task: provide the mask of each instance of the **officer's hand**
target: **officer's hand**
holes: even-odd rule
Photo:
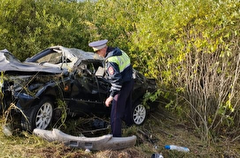
[[[109,107],[113,99],[113,98],[114,97],[110,96],[106,99],[105,104],[108,108]]]

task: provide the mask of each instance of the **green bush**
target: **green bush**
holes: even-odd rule
[[[196,0],[164,1],[130,1],[120,0],[106,1],[102,0],[97,2],[95,8],[95,15],[92,21],[96,29],[96,33],[93,38],[108,38],[113,44],[129,51],[135,68],[140,69],[146,76],[156,78],[162,90],[166,92],[166,96],[170,99],[168,106],[174,105],[176,111],[179,111],[182,118],[190,120],[200,133],[203,139],[208,140],[213,135],[219,135],[222,128],[231,131],[234,126],[239,127],[239,116],[238,93],[239,89],[238,85],[239,63],[238,57],[239,47],[239,1],[234,1],[230,0],[226,1],[205,0],[201,1]]]
[[[136,24],[137,30],[132,37],[134,49],[140,51],[138,58],[141,60],[137,64],[145,63],[145,67],[141,66],[148,76],[152,76],[158,78],[161,86],[168,92],[176,96],[175,101],[177,103],[176,110],[180,110],[184,109],[184,113],[181,113],[181,117],[188,118],[199,131],[204,139],[209,140],[212,134],[220,134],[221,129],[226,129],[223,131],[231,131],[233,127],[239,127],[239,105],[238,100],[239,86],[238,82],[239,76],[239,24],[239,1],[205,1],[157,1],[154,3],[146,3],[140,21]]]
[[[0,49],[7,49],[20,59],[23,60],[41,50],[53,45],[62,45],[68,47],[80,48],[89,51],[93,51],[87,46],[90,41],[107,38],[109,41],[109,45],[119,47],[128,53],[131,57],[134,68],[142,72],[145,76],[157,79],[161,94],[169,100],[167,107],[172,109],[178,113],[182,119],[192,123],[203,139],[210,140],[212,136],[218,136],[221,134],[233,133],[232,137],[238,134],[233,130],[240,127],[239,104],[238,94],[239,92],[239,64],[240,60],[239,51],[239,32],[240,28],[239,24],[240,20],[239,18],[240,2],[236,0],[228,0],[224,1],[212,0],[174,0],[170,1],[164,0],[160,1],[152,0],[131,1],[127,0],[110,0],[86,1],[82,2],[63,0],[56,1],[54,0],[6,0],[0,3],[0,39]]]
[[[85,30],[84,17],[83,19],[85,13],[82,12],[83,7],[84,7],[82,3],[71,2],[64,0],[54,1],[56,0],[41,0],[37,1],[31,0],[6,0],[0,3],[0,7],[1,11],[0,16],[0,36],[2,40],[0,42],[0,49],[7,49],[13,53],[17,57],[21,60],[25,60],[26,58],[35,54],[39,51],[44,49],[50,46],[57,45],[62,45],[68,47],[74,47],[82,49],[86,49],[88,41],[87,37],[90,35]]]

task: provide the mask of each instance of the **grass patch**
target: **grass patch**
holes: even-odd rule
[[[68,147],[60,143],[54,142],[49,142],[27,132],[21,131],[11,136],[5,136],[3,133],[1,128],[0,137],[0,151],[1,149],[0,157],[14,157],[23,158],[27,157],[32,158],[38,157],[45,158],[59,158],[57,157],[74,158],[82,157],[89,158],[117,158],[115,157],[127,158],[131,157],[138,158],[149,158],[154,153],[162,153],[163,156],[167,158],[174,158],[178,157],[187,158],[193,158],[197,157],[208,158],[228,157],[235,158],[240,157],[240,142],[238,141],[232,142],[228,141],[228,138],[224,138],[217,140],[210,145],[204,144],[191,127],[184,124],[176,119],[169,113],[163,113],[162,109],[150,114],[150,116],[142,126],[134,126],[123,129],[123,136],[137,135],[137,142],[134,147],[122,150],[116,151],[107,150],[103,151],[93,151],[87,154],[85,150]],[[74,118],[72,119],[67,119],[65,126],[61,126],[63,132],[74,135],[78,135],[89,132],[85,127],[90,128],[92,118],[85,119],[81,118]],[[166,144],[173,144],[187,147],[190,149],[190,153],[186,153],[170,150],[163,149]],[[109,130],[103,130],[102,133],[97,132],[91,134],[103,135],[109,133]],[[0,122],[1,127],[5,122],[1,117]],[[108,122],[108,117],[104,119]]]

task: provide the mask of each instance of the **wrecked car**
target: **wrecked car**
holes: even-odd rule
[[[54,118],[59,117],[59,111],[63,114],[63,110],[69,115],[73,116],[80,115],[88,115],[92,114],[97,115],[104,115],[109,116],[111,109],[107,107],[104,104],[105,99],[109,96],[110,84],[104,77],[104,59],[100,58],[97,54],[90,52],[86,52],[82,50],[74,48],[67,48],[60,46],[55,46],[46,49],[32,57],[25,60],[25,62],[21,62],[17,59],[9,52],[5,50],[0,51],[1,91],[1,100],[0,107],[1,111],[5,111],[14,104],[17,108],[12,108],[11,113],[16,113],[20,115],[20,122],[21,126],[24,130],[33,131],[34,128],[45,129],[54,123]],[[135,124],[140,125],[146,120],[147,111],[153,109],[157,105],[151,106],[148,110],[142,103],[145,92],[154,92],[156,89],[156,85],[154,81],[146,78],[134,69],[134,74],[133,74],[135,82],[133,94],[133,120]]]

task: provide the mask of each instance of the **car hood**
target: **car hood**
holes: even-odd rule
[[[6,72],[4,73],[13,72],[31,72],[35,73],[37,72],[54,73],[61,73],[64,71],[58,68],[52,67],[47,67],[32,63],[23,63],[19,60],[13,56],[14,55],[7,50],[5,48],[4,50],[0,50],[0,72]]]

